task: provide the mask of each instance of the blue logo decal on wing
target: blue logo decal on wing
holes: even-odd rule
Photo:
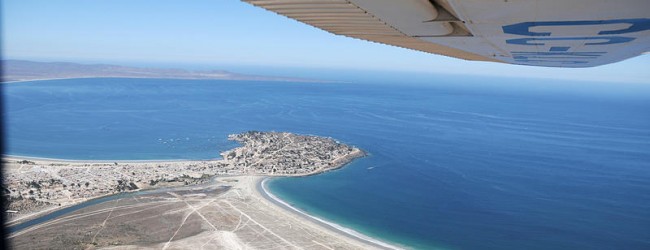
[[[615,30],[605,30],[598,33],[600,35],[608,35],[632,33],[641,31],[650,30],[650,19],[642,18],[636,19],[603,20],[583,21],[560,21],[538,22],[526,22],[504,26],[502,26],[504,33],[525,36],[551,36],[551,32],[534,32],[530,31],[531,27],[566,26],[596,25],[621,24],[630,24],[631,26],[625,29]]]
[[[523,64],[545,64],[549,65],[562,64],[584,64],[608,53],[601,48],[596,51],[582,52],[570,51],[577,41],[583,41],[577,48],[591,48],[591,46],[596,46],[618,44],[631,42],[637,38],[632,33],[650,30],[650,19],[644,18],[638,18],[636,19],[600,20],[572,21],[555,21],[525,22],[508,25],[502,27],[504,33],[513,35],[524,36],[523,38],[516,38],[505,40],[507,44],[527,46],[547,46],[547,41],[558,41],[553,43],[546,48],[550,52],[528,51],[511,51],[514,60]],[[531,31],[531,28],[538,27],[560,27],[563,26],[603,26],[601,30],[594,36],[554,36],[552,32],[537,32]],[[605,25],[611,25],[612,24],[629,24],[630,27],[612,30]],[[622,34],[630,34],[622,36],[610,36]],[[562,41],[568,41],[563,45]]]
[[[544,43],[534,42],[530,41],[555,41],[578,40],[608,40],[603,42],[588,42],[583,45],[604,45],[629,42],[635,39],[630,37],[563,37],[559,38],[527,38],[509,39],[505,42],[509,44],[528,45],[545,45]]]

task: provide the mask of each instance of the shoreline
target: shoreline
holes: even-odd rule
[[[304,223],[310,223],[321,229],[334,235],[349,240],[355,241],[380,249],[405,249],[366,235],[357,231],[306,213],[290,205],[270,192],[266,187],[266,181],[276,176],[265,176],[245,175],[243,176],[216,176],[208,183],[189,186],[169,187],[165,187],[146,189],[122,193],[104,195],[87,199],[59,207],[55,207],[29,215],[19,219],[5,222],[5,226],[10,228],[19,227],[18,231],[14,231],[10,232],[10,237],[15,237],[24,233],[24,230],[38,228],[42,224],[47,224],[65,217],[67,213],[57,215],[48,220],[25,226],[21,225],[34,220],[38,220],[56,213],[76,207],[82,208],[99,204],[84,204],[100,201],[107,202],[116,198],[128,197],[139,194],[168,192],[165,190],[191,190],[203,186],[215,185],[220,178],[251,178],[252,181],[251,194],[262,202],[266,201],[267,205],[275,207],[290,214],[288,215],[277,215],[280,217],[293,215]],[[74,209],[73,212],[79,209]]]
[[[325,84],[332,83],[343,83],[339,81],[333,81],[313,79],[287,78],[286,79],[281,77],[277,78],[263,78],[265,77],[257,78],[254,77],[250,78],[242,77],[244,78],[202,78],[180,77],[149,77],[127,76],[79,76],[77,77],[62,77],[48,78],[30,79],[18,80],[4,81],[0,81],[0,84],[10,84],[32,82],[44,81],[61,80],[84,79],[147,79],[170,80],[206,80],[229,81],[261,81],[278,82],[282,82],[309,83],[321,83]]]
[[[126,76],[79,76],[77,77],[68,77],[50,78],[30,79],[20,80],[4,81],[0,81],[0,83],[5,84],[31,82],[43,81],[62,80],[85,79],[152,79],[167,80],[165,79],[174,80],[226,80],[245,81],[250,79],[224,78],[184,78],[180,77],[178,78],[170,77],[164,78],[166,77],[148,77]],[[271,81],[282,81],[280,80],[268,80]],[[249,80],[255,80],[254,78]]]
[[[309,214],[288,204],[287,202],[279,198],[266,188],[267,181],[275,177],[292,177],[290,176],[269,176],[243,175],[243,177],[253,178],[252,194],[263,201],[267,201],[270,206],[274,206],[290,214],[294,215],[305,223],[312,223],[326,231],[344,238],[372,246],[379,249],[405,249],[400,247],[366,235],[357,231]],[[20,218],[5,222],[5,226],[12,227],[19,226],[24,223],[28,223],[31,220],[37,220],[50,214],[73,207],[82,205],[88,202],[92,202],[105,199],[112,197],[128,196],[134,193],[153,192],[169,189],[191,189],[207,184],[200,184],[198,185],[179,187],[164,187],[143,189],[135,191],[113,194],[109,194],[78,201],[58,207],[54,207],[26,215]],[[12,235],[19,234],[24,229],[31,228],[42,223],[38,223],[11,233]],[[237,177],[235,176],[214,176],[211,183],[221,178]],[[59,215],[58,218],[65,215]]]
[[[342,236],[355,240],[383,249],[404,249],[391,244],[371,237],[357,231],[326,220],[309,214],[299,209],[292,206],[285,201],[272,194],[266,187],[266,183],[271,177],[265,176],[263,177],[258,177],[255,184],[255,192],[264,199],[288,212],[296,215],[304,219],[312,222],[330,231]]]
[[[316,225],[324,230],[341,237],[367,244],[380,249],[405,249],[400,247],[366,235],[357,231],[309,214],[288,204],[287,202],[279,198],[266,188],[267,181],[275,177],[293,177],[291,176],[267,176],[243,175],[254,179],[252,188],[252,193],[263,201],[267,201],[269,205],[274,206],[288,213],[296,216],[306,223],[311,223]],[[123,196],[131,193],[150,192],[158,189],[163,190],[174,187],[160,187],[158,188],[150,188],[129,192],[104,195],[76,201],[59,207],[53,207],[40,211],[30,213],[10,221],[5,221],[5,226],[12,227],[19,226],[24,223],[47,216],[52,213],[78,206],[88,202],[105,199],[112,196]],[[91,163],[91,162],[80,160],[73,160],[70,162],[81,163]],[[232,176],[215,176],[216,179],[223,178],[234,177]],[[175,187],[176,188],[194,188],[195,186],[184,187]],[[35,157],[29,159],[44,159]],[[153,160],[148,162],[161,162]],[[3,159],[8,159],[4,154]],[[37,224],[28,227],[37,226],[38,224]],[[16,160],[16,158],[8,158],[11,159]],[[14,234],[19,232],[11,232]]]
[[[210,249],[244,249],[249,247],[259,249],[281,248],[303,249],[398,249],[394,247],[386,247],[378,244],[378,240],[354,237],[323,224],[319,220],[300,215],[263,197],[256,187],[267,177],[251,175],[216,178],[211,182],[196,186],[174,187],[105,197],[88,202],[79,204],[65,213],[52,216],[34,223],[30,222],[21,230],[12,232],[8,237],[17,249],[32,246],[36,248],[50,247],[59,248],[70,245],[70,240],[33,240],[54,234],[69,234],[80,248],[92,244],[98,247],[113,247],[114,238],[120,240],[118,248],[137,249],[141,248],[164,249],[168,247],[176,249],[197,249],[210,244]],[[178,228],[165,231],[151,231],[151,226],[166,226],[170,220],[179,221]],[[128,230],[141,233],[138,239],[122,238],[122,225],[131,225]],[[91,230],[95,235],[91,241],[86,236],[77,234],[81,230],[86,231]],[[151,210],[149,216],[138,215],[136,223],[130,215]],[[181,228],[188,231],[178,233]],[[215,194],[214,190],[224,190]],[[98,227],[106,229],[97,231]],[[187,216],[194,214],[194,218]]]
[[[109,163],[166,163],[196,162],[209,162],[222,160],[222,158],[217,158],[201,160],[185,159],[162,159],[140,160],[94,160],[72,159],[54,158],[29,156],[15,155],[4,154],[1,156],[2,160],[29,160],[49,162],[79,163],[87,163],[89,164],[102,163],[102,164]]]
[[[168,189],[184,189],[183,184],[190,188],[206,183],[208,176],[212,181],[216,178],[233,178],[241,184],[227,184],[237,187],[222,200],[221,205],[227,204],[236,212],[241,210],[259,219],[254,219],[245,214],[248,219],[266,230],[276,226],[274,220],[292,221],[298,226],[317,233],[303,233],[298,230],[284,236],[278,236],[292,231],[280,228],[278,232],[268,231],[287,243],[285,238],[295,234],[301,237],[318,237],[314,240],[325,239],[343,244],[360,245],[374,249],[401,249],[358,232],[307,214],[292,207],[264,188],[264,181],[271,177],[290,177],[314,175],[342,168],[353,160],[368,155],[362,150],[339,142],[331,138],[297,135],[285,132],[250,132],[229,135],[229,139],[240,142],[243,146],[220,153],[222,159],[202,160],[169,159],[131,160],[87,160],[21,156],[6,154],[2,155],[4,178],[11,177],[7,183],[14,206],[3,212],[14,213],[5,225],[14,226],[39,227],[43,223],[74,207],[82,207],[95,201],[141,192]],[[250,210],[247,200],[241,198],[249,196],[269,210]],[[275,149],[274,158],[264,157],[268,149]],[[185,202],[182,195],[171,195],[173,199]],[[275,142],[275,144],[261,144],[257,141]],[[267,221],[261,225],[256,220]]]
[[[114,77],[62,77],[60,78],[50,78],[30,79],[20,80],[4,81],[0,81],[0,83],[4,84],[28,82],[42,81],[59,80],[78,79],[100,78],[116,78]]]
[[[155,188],[146,188],[135,190],[118,193],[110,194],[89,198],[68,204],[56,207],[56,205],[48,209],[29,214],[17,219],[10,221],[5,221],[4,223],[6,228],[14,228],[18,226],[22,226],[22,224],[27,223],[33,220],[38,220],[44,217],[50,216],[59,212],[73,208],[77,206],[81,206],[85,207],[100,204],[83,204],[86,203],[93,203],[107,199],[112,200],[113,198],[134,196],[140,194],[167,192],[167,190],[183,190],[200,188],[215,183],[217,178],[223,178],[234,177],[232,176],[220,176],[218,177],[212,177],[210,181],[206,183],[189,186],[166,186]],[[47,222],[41,222],[23,227],[16,231],[10,231],[9,235],[14,235],[22,231],[31,227],[37,226]],[[53,220],[63,217],[66,213],[54,217]]]
[[[84,79],[158,79],[162,80],[166,79],[173,80],[226,80],[245,81],[250,79],[242,79],[232,78],[234,79],[226,78],[186,78],[178,77],[180,78],[168,77],[169,78],[161,77],[148,77],[126,76],[79,76],[77,77],[66,77],[50,78],[28,79],[20,80],[4,81],[0,81],[0,83],[6,84],[17,83],[31,82],[44,81],[61,80]],[[279,80],[268,80],[271,81],[281,81]]]

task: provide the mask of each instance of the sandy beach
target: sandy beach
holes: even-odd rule
[[[305,212],[290,205],[271,193],[266,187],[269,177],[263,177],[256,180],[256,194],[265,199],[274,205],[294,214],[325,229],[341,234],[341,236],[349,238],[353,240],[362,242],[381,249],[401,249],[400,247],[370,237],[354,230],[326,220],[310,215]]]
[[[398,248],[337,225],[309,215],[289,206],[271,194],[264,187],[264,181],[268,177],[258,176],[233,176],[229,177],[217,177],[213,183],[175,189],[142,192],[90,206],[14,233],[9,236],[12,246],[18,248],[37,247],[69,247],[72,241],[82,247],[101,246],[116,249],[254,249],[282,248],[287,249],[398,249]],[[176,220],[164,228],[160,227]],[[34,241],[34,237],[43,241]]]
[[[337,169],[357,158],[366,156],[362,150],[325,137],[299,135],[283,132],[248,132],[240,134],[230,135],[229,139],[239,141],[243,146],[221,153],[221,159],[207,160],[86,161],[10,156],[3,156],[4,185],[9,194],[8,226],[13,230],[9,238],[15,248],[64,248],[75,247],[177,249],[199,248],[218,249],[260,249],[279,248],[302,249],[399,249],[394,246],[366,236],[355,231],[307,214],[287,204],[268,191],[265,181],[270,177],[307,176]]]

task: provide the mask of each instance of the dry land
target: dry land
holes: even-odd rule
[[[180,69],[148,68],[123,66],[119,65],[97,64],[82,64],[66,62],[40,62],[20,60],[2,60],[1,63],[4,71],[0,80],[4,83],[30,81],[83,78],[143,78],[166,79],[220,80],[239,80],[262,81],[282,81],[305,82],[322,82],[313,80],[294,78],[262,76],[239,74],[221,70],[211,70],[195,71]]]
[[[121,249],[374,249],[380,246],[350,237],[322,226],[287,210],[262,197],[255,185],[263,177],[242,176],[217,178],[216,182],[196,188],[138,195],[114,200],[82,209],[70,214],[20,231],[10,236],[10,242],[15,249],[89,249],[98,248]]]
[[[390,246],[359,235],[351,235],[280,204],[259,187],[264,176],[302,176],[320,173],[341,167],[352,160],[366,154],[361,150],[328,138],[277,132],[248,132],[228,137],[240,142],[243,146],[222,153],[223,159],[211,161],[119,162],[86,162],[8,158],[4,158],[4,190],[9,200],[6,210],[11,226],[62,208],[100,197],[122,193],[130,193],[111,200],[82,208],[66,215],[12,233],[8,238],[15,249],[74,248],[231,249],[347,249],[392,248]]]

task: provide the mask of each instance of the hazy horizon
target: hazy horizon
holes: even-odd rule
[[[3,58],[40,61],[66,61],[84,63],[114,63],[138,66],[149,65],[184,65],[194,67],[224,65],[235,68],[287,68],[332,69],[456,74],[612,82],[650,83],[650,71],[645,70],[650,64],[650,56],[644,55],[620,62],[592,68],[551,68],[468,61],[334,35],[318,29],[239,1],[194,1],[190,4],[178,1],[133,1],[88,2],[76,0],[63,2],[55,2],[31,0],[17,1],[2,2],[2,52]]]
[[[401,1],[380,1],[375,12],[354,1],[274,2],[264,8],[298,18],[340,33],[430,51],[449,53],[455,56],[524,63],[585,66],[643,53],[628,60],[591,68],[555,68],[457,59],[333,34],[238,0],[139,0],[86,1],[8,0],[0,2],[0,57],[3,154],[3,186],[8,232],[5,241],[14,248],[101,248],[105,247],[208,248],[300,248],[365,249],[384,243],[412,249],[650,249],[650,157],[650,62],[648,18],[640,1],[619,10],[631,12],[612,21],[603,11],[613,8],[585,8],[592,16],[574,16],[579,5],[574,2],[540,10],[538,1],[467,1],[474,6],[470,16],[460,2],[412,2],[411,8],[400,13]],[[398,17],[425,12],[422,18],[398,21]],[[604,35],[635,32],[633,37]],[[423,43],[418,39],[434,41],[442,46]],[[395,11],[386,18],[378,14]]]

